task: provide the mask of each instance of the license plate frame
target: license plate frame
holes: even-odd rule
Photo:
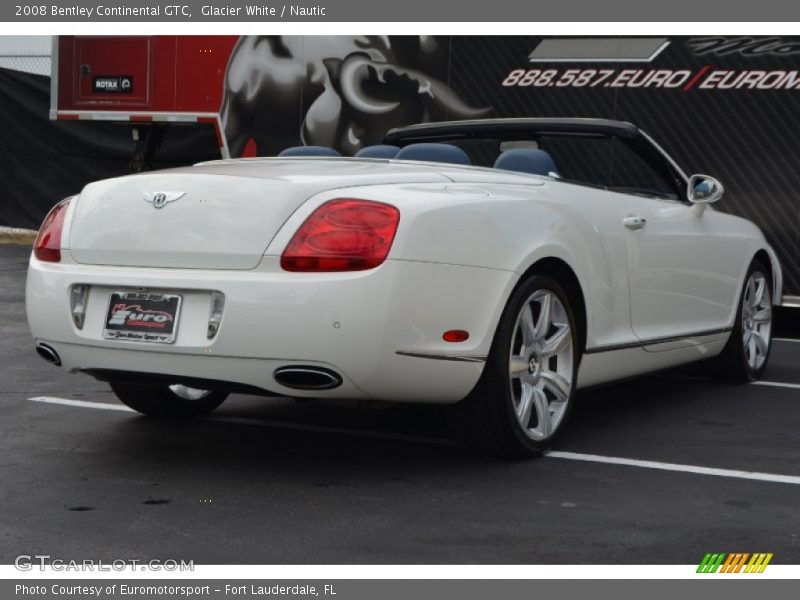
[[[172,344],[176,340],[183,298],[180,294],[160,293],[122,290],[110,293],[103,329],[103,338],[120,341],[140,342],[154,344]],[[123,310],[126,314],[120,315]]]

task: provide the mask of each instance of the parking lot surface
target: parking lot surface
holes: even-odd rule
[[[151,420],[124,409],[105,384],[49,366],[35,354],[25,319],[24,284],[28,248],[0,245],[0,563],[9,564],[18,554],[45,554],[64,559],[182,559],[215,564],[300,563],[696,563],[709,551],[774,552],[773,563],[800,563],[800,342],[778,339],[763,383],[739,386],[710,382],[690,367],[578,394],[571,425],[552,454],[534,461],[507,462],[474,455],[449,442],[445,408],[406,406],[372,409],[234,395],[210,417],[186,423]]]

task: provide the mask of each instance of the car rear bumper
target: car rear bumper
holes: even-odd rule
[[[410,261],[389,261],[370,271],[343,273],[288,273],[281,270],[276,257],[265,257],[256,269],[245,271],[182,269],[146,269],[73,264],[66,252],[63,263],[44,263],[32,258],[29,269],[26,294],[27,317],[35,340],[51,345],[69,371],[119,371],[211,380],[256,388],[280,395],[376,399],[418,402],[455,402],[467,395],[479,378],[502,308],[518,276],[514,272]],[[163,344],[103,339],[102,331],[111,292],[137,290],[180,294],[183,300],[175,343]],[[341,386],[327,390],[299,390],[281,385],[274,378],[276,368],[303,365],[333,370],[341,376]],[[71,319],[69,289],[77,283],[90,286],[84,327],[79,330]],[[225,309],[219,332],[211,341],[206,336],[212,290],[225,294]],[[443,341],[442,334],[449,329],[467,330],[470,339],[456,344]]]

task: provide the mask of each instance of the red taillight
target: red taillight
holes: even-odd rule
[[[308,272],[327,271],[354,271],[374,268],[383,263],[392,245],[398,226],[400,214],[398,209],[390,205],[372,201],[352,199],[338,199],[329,201],[315,210],[301,226],[287,246],[281,257],[281,265],[284,270]]]
[[[70,198],[60,202],[52,208],[44,220],[36,238],[34,245],[34,254],[37,259],[41,261],[52,262],[60,262],[61,258],[61,254],[60,250],[63,225]]]

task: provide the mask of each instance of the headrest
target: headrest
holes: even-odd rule
[[[503,151],[495,161],[494,168],[505,170],[548,176],[559,177],[558,172],[555,164],[550,154],[544,150],[529,148],[519,148]]]
[[[332,148],[320,146],[297,146],[287,148],[281,151],[278,156],[281,157],[301,157],[305,156],[332,157],[338,157],[342,155],[339,152]]]
[[[457,147],[452,145],[439,143],[416,143],[403,147],[394,158],[398,160],[411,160],[470,165],[470,160],[464,151]]]
[[[355,157],[360,158],[390,159],[394,158],[400,150],[399,146],[381,144],[379,145],[366,146],[359,150],[355,155]]]

